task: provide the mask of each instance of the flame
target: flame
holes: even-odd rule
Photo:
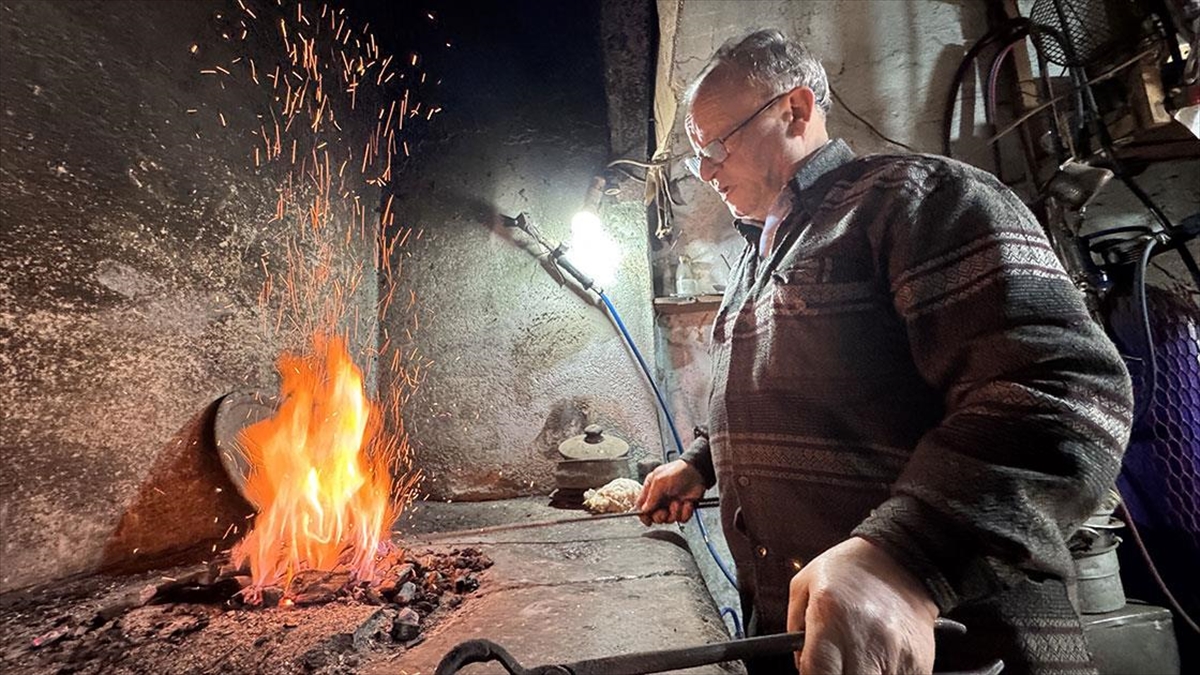
[[[398,515],[404,490],[397,491],[389,469],[399,447],[381,432],[379,407],[367,397],[361,372],[348,355],[343,337],[316,335],[311,355],[283,354],[277,365],[282,378],[280,406],[275,416],[244,429],[240,441],[252,467],[244,491],[259,511],[253,527],[233,552],[237,564],[249,560],[254,586],[285,585],[302,569],[332,570],[340,563],[348,564],[358,580],[372,580],[376,552]]]
[[[240,443],[252,468],[244,492],[258,510],[254,526],[231,552],[236,565],[249,562],[253,583],[242,592],[252,604],[265,586],[288,586],[298,571],[350,566],[357,580],[372,581],[377,550],[391,545],[389,530],[403,509],[415,499],[423,477],[414,465],[402,411],[433,364],[415,344],[420,309],[414,292],[396,304],[400,253],[410,235],[419,240],[423,232],[398,221],[390,196],[377,220],[370,205],[379,195],[362,187],[384,188],[393,178],[392,161],[442,109],[420,101],[436,82],[423,65],[404,68],[380,50],[368,27],[308,0],[264,6],[262,18],[239,0],[241,33],[236,40],[222,33],[223,40],[245,44],[245,54],[223,64],[213,63],[199,71],[224,90],[231,79],[243,79],[261,92],[270,120],[260,113],[250,129],[216,110],[220,123],[250,143],[255,170],[276,185],[277,199],[269,214],[271,241],[264,240],[259,264],[264,280],[258,299],[263,334],[275,343],[294,344],[298,337],[311,339],[307,355],[285,354],[278,361],[282,403],[274,417],[244,430]],[[359,344],[359,331],[380,337],[379,343],[354,353],[377,363],[382,403],[371,402],[363,388],[363,375],[346,352],[347,341],[331,326],[352,326],[348,344]],[[378,119],[368,139],[344,129],[339,120],[359,119],[371,112]],[[368,289],[378,290],[378,303],[371,309]],[[193,44],[191,54],[216,58]],[[273,62],[260,60],[267,53],[281,56]]]

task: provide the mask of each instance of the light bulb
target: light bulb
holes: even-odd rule
[[[620,248],[615,240],[606,232],[598,215],[591,210],[581,210],[573,216],[571,224],[571,238],[569,244],[569,256],[573,264],[592,279],[601,287],[607,287],[615,281],[615,275],[622,257]]]

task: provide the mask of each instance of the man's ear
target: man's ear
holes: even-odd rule
[[[787,96],[787,102],[791,115],[788,127],[789,133],[795,136],[803,136],[807,129],[815,110],[815,95],[811,88],[804,86],[793,89]]]

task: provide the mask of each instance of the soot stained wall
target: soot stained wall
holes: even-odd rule
[[[527,211],[547,238],[556,241],[570,238],[569,220],[583,200],[592,176],[603,171],[610,154],[598,2],[474,3],[469,11],[443,9],[441,19],[456,42],[437,65],[444,89],[438,102],[444,109],[396,191],[396,220],[419,231],[392,262],[403,267],[402,298],[414,291],[420,327],[416,338],[431,364],[406,413],[418,465],[426,473],[425,490],[436,499],[485,499],[550,491],[557,444],[594,421],[631,441],[634,456],[658,452],[658,431],[652,396],[617,330],[596,300],[555,279],[536,256],[542,252],[523,233],[502,227],[494,216]],[[651,350],[650,284],[645,220],[639,192],[630,188],[608,200],[602,213],[606,232],[622,249],[616,281],[606,289],[642,348]],[[399,306],[383,320],[391,335],[400,335],[412,320]],[[646,92],[645,76],[624,86]],[[635,129],[621,144],[637,145]]]
[[[275,175],[254,168],[249,141],[270,101],[231,64],[243,49],[230,25],[236,2],[0,2],[0,451],[0,592],[100,568],[126,566],[209,539],[216,540],[247,511],[222,475],[207,429],[213,400],[232,390],[275,385],[274,362],[281,348],[298,346],[301,336],[274,329],[275,314],[258,309],[264,262],[279,263],[290,223],[271,221],[277,196]],[[349,302],[373,317],[374,286],[369,284]],[[344,250],[338,262],[372,261],[371,248],[362,245]],[[223,63],[234,75],[222,81],[199,71]],[[270,55],[254,54],[263,68]],[[364,329],[359,343],[374,338]]]

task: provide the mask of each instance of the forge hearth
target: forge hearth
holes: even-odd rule
[[[338,588],[315,604],[247,607],[234,597],[242,582],[219,562],[119,578],[91,577],[0,597],[0,672],[22,675],[93,673],[168,675],[223,673],[378,675],[431,675],[439,662],[457,643],[480,637],[498,642],[527,667],[726,640],[729,636],[689,550],[675,528],[646,528],[634,519],[613,519],[479,534],[477,528],[538,522],[579,514],[548,507],[546,497],[474,503],[420,502],[403,514],[392,538],[405,544],[405,555],[386,562],[392,568],[373,587],[379,598],[360,586],[339,586],[333,575],[297,575],[287,597]],[[687,675],[725,675],[742,672],[738,666],[713,666],[686,670]],[[469,673],[493,673],[495,669],[470,667]]]
[[[6,597],[0,612],[0,671],[15,674],[72,673],[349,673],[374,653],[395,658],[423,640],[425,631],[464,604],[480,586],[480,574],[493,563],[476,547],[407,550],[394,546],[376,562],[377,578],[372,582],[356,582],[348,565],[330,571],[306,570],[296,575],[286,589],[270,585],[252,594],[247,570],[233,567],[225,555],[205,564],[122,578],[92,577]]]

